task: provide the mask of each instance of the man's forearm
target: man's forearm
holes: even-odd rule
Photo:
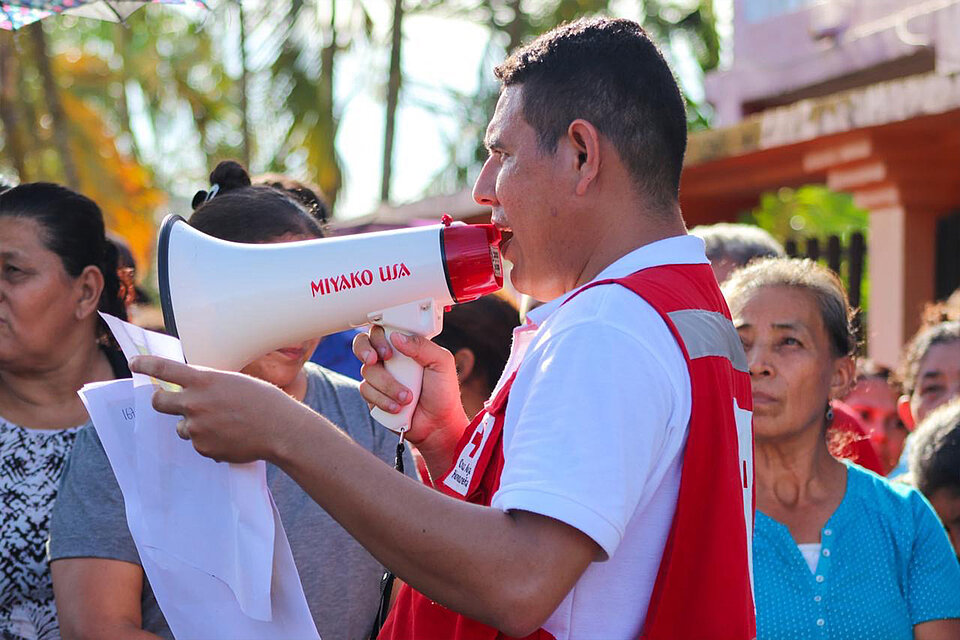
[[[314,499],[383,564],[424,595],[452,609],[514,635],[533,624],[537,626],[555,609],[596,553],[594,543],[574,529],[551,519],[525,513],[509,514],[490,508],[454,500],[393,471],[305,407],[298,424],[285,432],[273,461],[299,483]]]

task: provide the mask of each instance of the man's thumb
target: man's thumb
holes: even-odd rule
[[[428,339],[422,336],[395,331],[391,337],[391,344],[401,353],[411,358],[423,367],[440,364],[445,350]]]

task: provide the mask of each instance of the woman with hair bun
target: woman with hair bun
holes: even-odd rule
[[[756,510],[753,553],[758,638],[814,638],[935,640],[960,637],[960,568],[946,535],[929,503],[915,488],[890,482],[830,453],[827,440],[833,417],[830,400],[843,397],[855,379],[853,317],[841,281],[833,272],[808,260],[764,259],[735,272],[722,288],[747,357],[752,387],[755,448]]]
[[[50,557],[59,614],[66,635],[84,639],[173,637],[149,587],[126,522],[122,495],[94,428],[82,429],[61,486],[61,495],[71,497],[54,511],[50,540]],[[310,609],[322,638],[367,638],[377,610],[382,566],[280,469],[267,464],[267,480],[289,541]],[[221,162],[210,176],[211,189],[198,192],[193,201],[195,211],[188,222],[198,230],[226,241],[249,243],[278,243],[322,238],[320,222],[293,196],[272,186],[252,185],[245,169],[236,162]],[[267,353],[246,366],[242,372],[273,384],[339,426],[345,433],[386,463],[393,464],[396,442],[389,431],[374,422],[355,381],[307,362],[318,340],[311,340]],[[407,452],[405,467],[412,476],[415,468]]]
[[[121,354],[110,347],[98,310],[126,318],[115,247],[106,240],[102,212],[93,201],[64,187],[49,183],[30,183],[0,192],[0,462],[0,492],[3,507],[0,511],[0,638],[33,639],[60,638],[45,548],[51,512],[60,478],[79,432],[90,420],[76,391],[86,383],[130,376]]]

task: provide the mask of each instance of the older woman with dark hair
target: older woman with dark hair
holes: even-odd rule
[[[926,415],[941,405],[960,395],[960,321],[952,320],[930,325],[918,332],[906,346],[897,374],[902,386],[903,395],[900,400],[900,417],[912,428],[924,419]]]
[[[753,550],[758,638],[943,639],[960,637],[960,567],[933,509],[916,489],[890,484],[881,477],[831,455],[827,440],[832,417],[829,400],[844,396],[855,378],[854,339],[850,323],[851,314],[842,284],[834,273],[808,260],[772,259],[759,261],[735,273],[723,288],[748,359],[753,389],[757,510]]]
[[[960,396],[960,320],[949,320],[927,325],[918,331],[903,350],[897,374],[903,393],[898,402],[898,411],[901,419],[911,431],[933,410],[952,399]],[[906,473],[913,438],[908,435],[897,467],[890,472],[890,477],[895,478]]]
[[[90,421],[76,391],[86,383],[130,375],[120,354],[105,346],[105,330],[98,309],[125,318],[115,247],[106,241],[102,214],[95,202],[62,186],[33,182],[0,192],[0,461],[0,492],[3,507],[0,511],[0,638],[60,638],[45,548],[50,517],[60,478],[80,428]]]

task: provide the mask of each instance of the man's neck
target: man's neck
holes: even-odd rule
[[[665,213],[649,211],[639,212],[620,219],[612,224],[607,224],[596,237],[592,251],[588,253],[587,259],[580,270],[571,289],[576,288],[593,280],[606,268],[621,258],[639,248],[667,238],[686,235],[686,228],[677,208],[676,212]]]

